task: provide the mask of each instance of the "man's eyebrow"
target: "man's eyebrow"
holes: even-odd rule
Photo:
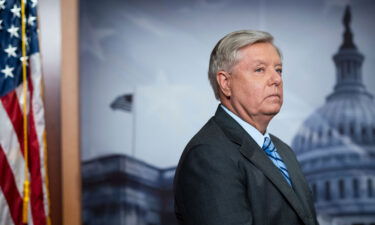
[[[253,64],[266,64],[264,61],[260,60],[255,60]]]
[[[254,60],[254,63],[252,63],[258,65],[261,64],[267,65],[267,63],[261,60]],[[283,66],[282,62],[279,63],[274,66]]]

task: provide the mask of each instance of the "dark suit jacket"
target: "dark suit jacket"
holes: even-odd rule
[[[175,213],[180,224],[189,225],[294,225],[298,224],[313,225],[318,224],[313,203],[312,195],[293,152],[290,147],[276,137],[271,135],[273,142],[286,165],[293,184],[293,188],[289,185],[276,167],[259,146],[241,126],[219,106],[217,112],[191,140],[186,147],[177,166],[174,183],[175,199]]]

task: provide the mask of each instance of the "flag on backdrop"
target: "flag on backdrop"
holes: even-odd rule
[[[119,96],[111,103],[110,107],[114,110],[122,110],[127,112],[131,112],[132,110],[133,98],[133,94],[126,94],[124,95]]]
[[[42,97],[42,84],[41,63],[38,39],[37,8],[37,0],[24,0],[25,9],[24,14],[21,9],[21,0],[0,0],[0,126],[0,225],[22,225],[24,186],[25,177],[30,181],[29,192],[30,198],[27,209],[28,224],[39,225],[49,224],[49,217],[48,184],[46,164],[46,147],[44,113]],[[21,19],[24,15],[26,25],[26,57],[22,57],[21,26]],[[22,61],[26,59],[27,93],[23,91]],[[23,115],[25,110],[27,114],[27,136],[24,135],[24,122]],[[28,154],[28,164],[25,160],[25,150]],[[26,94],[26,101],[23,100]],[[26,110],[23,109],[26,103]]]

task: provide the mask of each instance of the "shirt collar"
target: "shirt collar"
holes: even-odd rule
[[[246,132],[251,136],[258,145],[262,148],[264,141],[265,137],[269,137],[269,133],[266,131],[264,135],[258,131],[255,127],[243,120],[228,109],[223,105],[221,103],[220,105],[224,110],[224,111],[232,117],[235,121],[241,125]]]

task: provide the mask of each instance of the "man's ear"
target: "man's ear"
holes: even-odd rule
[[[231,96],[230,81],[230,74],[224,71],[218,71],[216,77],[218,84],[222,94],[227,98]]]

